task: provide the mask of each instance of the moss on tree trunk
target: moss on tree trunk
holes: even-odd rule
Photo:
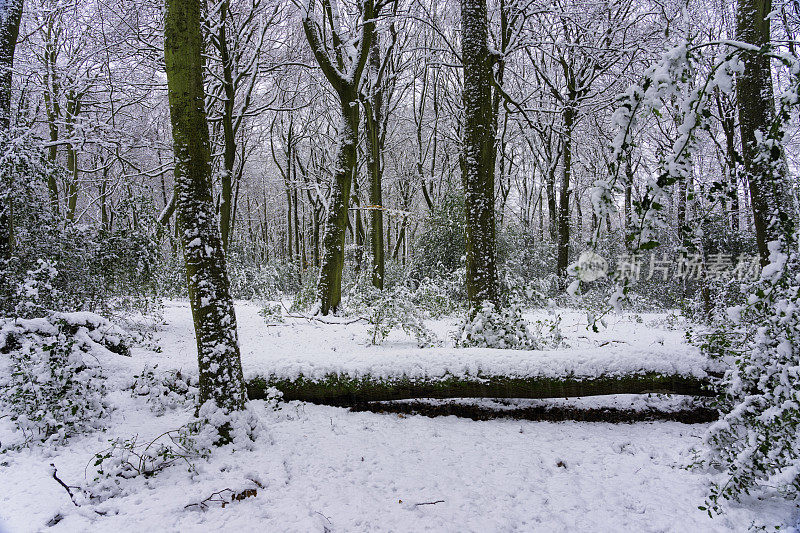
[[[177,193],[177,209],[181,224],[188,288],[197,341],[200,382],[200,401],[214,400],[217,405],[227,410],[236,410],[244,407],[246,395],[238,345],[236,322],[223,250],[212,197],[209,133],[204,100],[201,19],[202,0],[166,0],[165,31],[165,57],[175,158],[175,179]]]

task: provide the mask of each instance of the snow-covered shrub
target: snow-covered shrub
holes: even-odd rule
[[[126,481],[140,476],[149,477],[176,463],[184,463],[190,471],[196,471],[194,461],[209,456],[210,449],[197,447],[191,431],[187,425],[177,430],[165,432],[149,442],[141,442],[138,435],[128,439],[122,438],[111,439],[109,447],[95,454],[93,464],[97,469],[94,478],[82,488],[83,497],[90,501],[99,502],[128,493]]]
[[[165,372],[158,371],[158,364],[153,367],[145,366],[140,374],[134,375],[133,380],[129,387],[132,397],[145,397],[150,408],[157,416],[161,416],[168,410],[172,410],[187,405],[195,405],[199,396],[199,391],[196,377],[185,374],[176,369]]]
[[[561,315],[556,315],[553,319],[545,318],[533,321],[534,335],[538,340],[538,348],[549,348],[554,349],[559,347],[566,346],[563,334],[561,330]]]
[[[233,297],[244,299],[274,300],[288,294],[296,294],[301,288],[301,277],[296,263],[289,261],[273,261],[267,263],[250,259],[247,254],[241,251],[239,243],[234,242],[228,253],[227,260],[230,282],[230,289]]]
[[[751,295],[745,305],[732,307],[728,311],[728,320],[718,319],[715,329],[699,337],[701,348],[712,357],[722,360],[728,366],[722,381],[724,392],[720,399],[721,419],[711,426],[706,437],[708,448],[703,463],[721,469],[720,479],[712,486],[708,510],[719,512],[722,500],[735,499],[760,487],[770,487],[782,493],[797,496],[800,492],[800,255],[797,249],[798,239],[796,235],[789,246],[776,241],[770,243],[770,264],[763,269],[760,281],[747,290]]]
[[[55,279],[59,274],[54,263],[38,258],[36,267],[26,272],[25,276],[15,289],[16,303],[14,309],[14,315],[19,317],[40,316],[46,315],[49,310],[59,309],[63,308],[63,304],[60,291],[54,285]]]
[[[313,276],[309,275],[305,277],[300,288],[294,296],[292,303],[290,307],[290,311],[297,312],[304,312],[309,310],[318,302],[317,291],[317,279]]]
[[[353,286],[348,293],[347,306],[349,311],[354,312],[365,317],[370,325],[369,332],[372,344],[381,344],[393,329],[401,329],[407,334],[414,337],[420,347],[434,346],[439,342],[435,335],[426,326],[424,322],[424,315],[414,302],[413,295],[404,285],[397,285],[382,292],[368,283]]]
[[[252,407],[248,405],[246,409],[230,413],[217,407],[211,400],[200,406],[197,415],[192,421],[177,429],[165,432],[150,441],[141,441],[138,435],[131,438],[111,438],[109,447],[95,454],[93,463],[97,470],[92,480],[82,487],[82,494],[88,501],[101,502],[110,498],[127,494],[136,487],[129,480],[141,477],[150,477],[175,464],[184,464],[190,472],[196,472],[196,462],[208,458],[216,447],[222,444],[229,444],[235,449],[253,449],[256,440],[265,436],[266,430]],[[267,403],[275,408],[281,396],[280,392],[273,388],[268,393]]]
[[[265,303],[258,312],[259,316],[265,319],[266,324],[284,323],[284,322],[282,305],[278,303]]]
[[[0,316],[13,316],[19,303],[17,288],[34,278],[39,283],[48,283],[59,297],[46,306],[47,311],[70,311],[83,310],[103,313],[134,309],[147,312],[157,300],[157,272],[162,267],[159,234],[163,229],[156,222],[155,208],[150,194],[137,194],[136,189],[129,189],[131,195],[114,204],[114,223],[103,225],[87,225],[72,221],[68,223],[53,209],[47,184],[49,179],[66,184],[65,169],[51,161],[31,132],[14,132],[10,139],[0,137],[0,175],[12,182],[14,187],[0,184],[0,197],[12,203],[14,216],[14,240],[13,255],[8,261],[0,261]],[[45,315],[39,310],[31,308],[25,318]],[[50,279],[44,265],[51,265],[57,272]]]
[[[529,350],[541,348],[541,340],[529,328],[529,323],[522,315],[521,308],[517,305],[501,308],[489,301],[485,301],[473,314],[469,315],[460,326],[456,334],[455,343],[457,347],[481,347],[506,349]]]
[[[456,296],[462,286],[456,278],[458,271],[449,275],[432,278],[427,277],[420,281],[417,287],[413,292],[412,297],[414,304],[431,318],[439,318],[452,315],[464,310],[463,302]]]
[[[414,256],[412,268],[412,277],[416,279],[423,279],[427,277],[435,277],[439,274],[452,272],[462,266],[462,258],[465,248],[465,234],[466,220],[463,194],[455,193],[446,193],[434,207],[425,221],[421,232],[414,243]]]
[[[0,378],[0,403],[10,412],[17,429],[22,432],[26,445],[37,442],[62,443],[72,435],[100,428],[109,407],[105,400],[105,377],[97,357],[110,353],[127,354],[126,333],[101,317],[90,313],[54,313],[49,318],[29,319],[0,319],[0,365],[7,367]]]

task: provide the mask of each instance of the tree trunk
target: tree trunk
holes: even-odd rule
[[[568,377],[552,378],[535,376],[529,377],[488,376],[472,377],[445,376],[440,378],[376,377],[366,374],[355,376],[347,374],[329,374],[320,379],[311,379],[301,376],[295,379],[288,379],[271,376],[252,379],[247,384],[249,394],[253,399],[266,398],[270,387],[275,387],[283,393],[283,399],[289,401],[295,400],[332,405],[345,406],[374,401],[388,401],[419,398],[531,398],[535,399],[577,397],[612,394],[672,393],[699,396],[711,396],[715,394],[708,379],[676,374],[658,374],[651,371],[618,376],[601,376],[594,378]]]
[[[558,220],[557,270],[558,278],[566,279],[566,272],[569,262],[570,216],[570,210],[572,147],[572,138],[576,111],[570,99],[566,105],[563,115],[564,119],[563,172],[561,187],[559,193]]]
[[[555,191],[555,183],[556,179],[555,174],[556,169],[554,163],[548,170],[546,177],[546,186],[548,214],[548,225],[551,242],[557,243],[558,238],[557,217],[557,207]]]
[[[486,0],[461,0],[462,44],[462,59],[464,74],[463,94],[464,114],[463,147],[463,184],[465,196],[466,220],[466,284],[468,297],[473,308],[480,306],[482,302],[487,300],[498,303],[498,283],[496,267],[494,182],[494,165],[496,148],[492,109],[492,62],[487,43],[488,33]]]
[[[67,170],[69,174],[69,181],[67,191],[67,202],[66,219],[69,221],[74,221],[77,205],[79,185],[78,180],[79,176],[78,163],[78,157],[76,143],[73,138],[75,131],[75,123],[80,112],[82,96],[71,91],[67,96],[66,113],[65,121],[66,123],[66,133],[67,137],[70,141],[67,147]]]
[[[370,177],[370,218],[371,222],[370,233],[370,240],[373,264],[372,269],[372,285],[381,290],[383,289],[385,268],[383,223],[382,176],[381,156],[382,146],[382,137],[381,126],[383,122],[383,88],[379,86],[378,73],[380,69],[380,44],[377,29],[373,27],[373,35],[368,62],[371,73],[372,83],[370,90],[370,96],[365,112],[365,120],[368,139],[368,156],[367,165]],[[423,179],[422,186],[425,191],[426,183]]]
[[[56,143],[58,139],[58,120],[60,116],[59,87],[56,68],[59,47],[53,41],[54,18],[50,15],[47,22],[44,60],[45,64],[45,81],[46,85],[43,94],[48,124],[49,136],[51,145],[48,150],[48,156],[52,165],[56,163],[58,149]],[[56,217],[59,213],[59,193],[55,173],[49,172],[48,177],[48,189],[52,212]]]
[[[319,66],[339,97],[341,109],[341,126],[339,132],[340,139],[335,160],[334,174],[324,232],[322,257],[317,289],[319,312],[324,315],[337,311],[341,303],[341,285],[344,262],[344,253],[351,185],[356,166],[356,153],[359,119],[358,90],[370,47],[375,24],[374,2],[367,0],[363,4],[362,22],[358,47],[350,65],[345,69],[345,60],[337,27],[333,27],[333,16],[328,16],[335,57],[331,59],[328,49],[319,34],[316,21],[312,20],[310,3],[303,19],[304,33]],[[331,5],[323,0],[323,7],[329,14]]]
[[[791,225],[790,208],[784,185],[784,177],[774,170],[772,163],[783,157],[778,147],[774,147],[768,157],[759,157],[761,150],[756,140],[760,133],[767,139],[767,133],[774,118],[773,90],[769,57],[758,53],[749,53],[744,55],[744,71],[737,79],[737,101],[745,173],[748,180],[757,243],[762,265],[767,265],[769,258],[768,243],[786,236]],[[770,21],[767,17],[772,9],[772,0],[738,0],[737,23],[737,39],[760,48],[770,42]]]
[[[223,88],[225,96],[222,119],[224,150],[223,159],[223,172],[221,178],[220,225],[222,244],[227,251],[232,230],[231,221],[233,190],[233,178],[236,150],[237,148],[233,123],[234,119],[235,90],[233,78],[233,69],[229,52],[226,31],[226,20],[229,7],[229,0],[223,0],[220,10],[218,43],[223,77]]]
[[[631,226],[633,218],[632,193],[634,175],[634,171],[631,151],[629,150],[626,155],[625,175],[626,177],[624,188],[624,225],[626,231],[631,231]]]
[[[226,268],[225,258],[215,213],[211,184],[211,163],[209,134],[204,102],[203,65],[202,54],[204,46],[201,30],[201,0],[166,0],[165,29],[165,58],[175,158],[175,181],[178,192],[178,211],[181,223],[188,288],[196,335],[200,380],[200,402],[212,401],[227,411],[243,409],[246,395],[238,345],[236,321]]]
[[[337,150],[335,171],[324,228],[322,257],[317,292],[320,305],[320,313],[324,315],[337,311],[341,303],[341,285],[344,262],[345,235],[348,222],[348,211],[353,172],[356,164],[356,151],[359,114],[355,92],[352,89],[350,96],[342,96],[341,108],[342,116],[342,123],[340,135],[340,143]]]
[[[0,143],[5,144],[7,135],[10,135],[11,115],[11,99],[14,56],[23,8],[23,0],[6,0],[0,4]],[[0,261],[9,259],[13,251],[13,177],[9,175],[2,175],[0,183]]]

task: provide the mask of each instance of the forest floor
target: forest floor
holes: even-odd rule
[[[138,346],[131,355],[102,361],[108,378],[108,400],[114,407],[103,432],[80,436],[53,450],[38,446],[0,454],[0,532],[53,531],[321,531],[543,531],[653,531],[744,531],[761,526],[780,526],[791,531],[800,524],[797,504],[768,497],[728,505],[724,514],[713,518],[701,510],[713,473],[689,468],[708,425],[660,421],[619,424],[600,422],[539,422],[509,419],[475,420],[453,416],[429,417],[396,413],[374,413],[296,402],[282,403],[277,411],[263,401],[251,402],[267,429],[251,449],[217,448],[209,458],[193,461],[194,473],[181,461],[154,475],[126,480],[125,493],[95,505],[74,506],[65,490],[52,476],[51,462],[66,485],[79,485],[93,475],[93,457],[114,438],[136,436],[143,443],[187,423],[193,412],[187,405],[156,417],[144,399],[122,389],[145,365],[196,373],[196,355],[190,311],[184,302],[168,302],[153,339],[160,352]],[[381,346],[370,346],[366,323],[327,324],[302,318],[288,318],[285,323],[266,326],[255,304],[239,303],[237,315],[245,374],[314,375],[343,370],[381,375],[487,371],[513,373],[544,366],[547,372],[621,370],[641,360],[654,369],[701,373],[703,360],[687,343],[681,322],[665,314],[615,315],[600,333],[589,332],[582,312],[555,309],[531,314],[531,320],[552,320],[557,312],[568,347],[542,352],[438,348],[423,350],[401,332],[392,333]],[[638,409],[679,405],[681,398],[620,396],[551,401],[556,405],[611,406]],[[0,442],[7,446],[19,438],[7,418],[0,418]],[[240,502],[196,504],[227,488],[219,497],[246,493]],[[454,318],[428,324],[444,340],[455,327]],[[481,407],[503,408],[489,400],[471,402]],[[514,407],[543,401],[511,402]]]

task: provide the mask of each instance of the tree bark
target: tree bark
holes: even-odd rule
[[[232,230],[231,222],[232,218],[233,180],[235,157],[237,148],[234,127],[234,112],[235,88],[233,78],[233,68],[228,47],[226,28],[226,21],[229,8],[229,0],[223,0],[220,10],[218,42],[223,78],[222,84],[225,97],[222,116],[223,138],[224,149],[223,158],[223,172],[221,177],[220,216],[220,227],[223,248],[227,251]]]
[[[757,243],[762,265],[766,265],[769,260],[768,242],[789,236],[787,228],[791,226],[789,198],[784,185],[784,177],[774,169],[772,163],[783,157],[779,147],[773,147],[767,157],[759,157],[761,150],[756,140],[759,133],[766,138],[775,114],[770,58],[761,53],[745,53],[744,58],[744,71],[737,79],[737,100],[745,175],[748,180]],[[770,21],[767,17],[772,9],[772,0],[738,0],[737,21],[737,40],[762,48],[770,42]]]
[[[175,181],[178,192],[178,211],[183,231],[181,235],[187,272],[187,282],[196,335],[200,376],[200,402],[213,401],[220,407],[228,411],[242,409],[247,399],[239,352],[236,322],[223,250],[212,197],[210,144],[204,97],[201,20],[202,0],[166,0],[165,29],[165,57],[175,158]]]
[[[356,153],[359,119],[358,90],[370,47],[374,28],[374,4],[372,0],[365,0],[363,10],[359,46],[351,65],[346,68],[338,28],[330,27],[334,48],[334,60],[332,60],[309,11],[303,18],[303,27],[307,40],[324,75],[339,96],[341,113],[341,123],[333,179],[324,227],[323,248],[317,290],[319,307],[318,312],[324,315],[338,311],[341,303],[341,286],[344,263],[344,253],[351,185],[356,165]],[[323,1],[323,7],[330,13],[330,5]],[[328,15],[329,21],[334,17]]]
[[[463,184],[465,196],[466,220],[466,278],[467,294],[473,308],[480,306],[482,302],[487,300],[497,303],[499,297],[496,264],[494,183],[494,167],[496,147],[492,104],[492,60],[487,43],[488,31],[486,0],[461,0],[462,44],[462,59],[464,74],[463,94],[464,114],[463,147]]]
[[[370,92],[365,111],[365,120],[368,139],[368,156],[367,165],[370,178],[370,241],[372,256],[372,285],[380,290],[383,290],[385,267],[383,221],[382,174],[381,156],[383,136],[381,130],[383,122],[383,89],[378,78],[381,66],[380,51],[380,45],[377,28],[373,27],[373,35],[368,59],[371,78]]]
[[[11,120],[11,100],[14,56],[23,8],[23,0],[7,0],[0,5],[0,142],[5,143],[10,132]],[[4,174],[0,183],[0,261],[9,260],[13,252],[13,176]]]
[[[324,227],[321,264],[317,292],[320,305],[320,314],[325,315],[337,311],[341,303],[341,286],[344,263],[344,253],[350,193],[353,172],[356,162],[356,151],[359,114],[355,92],[352,90],[351,97],[342,99],[341,105],[342,119],[341,139],[337,151],[335,172]]]
[[[563,112],[564,122],[563,155],[563,172],[561,186],[559,193],[558,220],[557,270],[557,274],[562,280],[566,278],[566,272],[569,262],[570,218],[570,206],[572,163],[572,139],[575,121],[576,108],[572,105],[573,100],[569,99]]]

